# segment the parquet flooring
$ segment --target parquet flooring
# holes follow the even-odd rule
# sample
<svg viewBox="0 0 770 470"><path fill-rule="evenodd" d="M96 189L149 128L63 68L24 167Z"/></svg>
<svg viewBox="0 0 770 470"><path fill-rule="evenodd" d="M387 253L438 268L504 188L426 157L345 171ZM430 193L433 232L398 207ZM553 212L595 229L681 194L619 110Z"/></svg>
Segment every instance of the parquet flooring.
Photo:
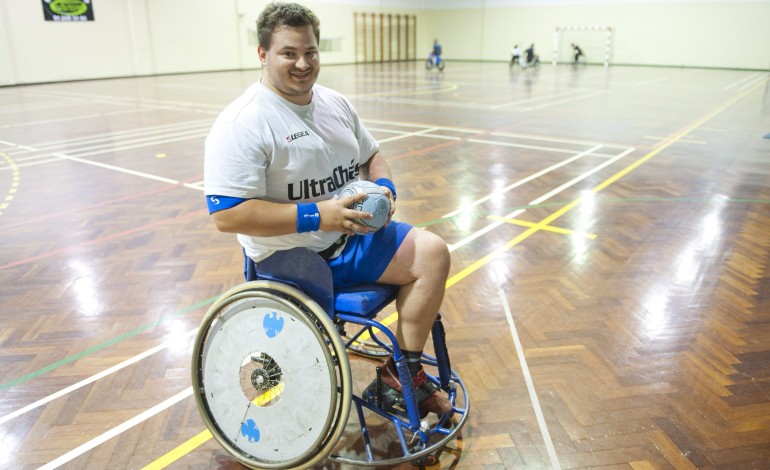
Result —
<svg viewBox="0 0 770 470"><path fill-rule="evenodd" d="M765 72L661 68L544 66L519 72L500 63L448 63L444 73L426 73L419 63L324 67L319 81L348 95L390 161L399 190L398 218L440 234L451 246L453 266L443 309L452 361L468 386L474 408L461 440L450 445L430 469L575 468L682 469L770 468L770 139L769 76ZM241 252L233 236L217 233L206 212L201 189L203 139L217 112L260 75L254 71L87 81L0 88L0 299L0 468L133 468L232 469L241 467L208 436L190 393L190 355L193 335L208 305L224 290L241 282ZM371 364L352 358L358 388L369 382Z"/></svg>

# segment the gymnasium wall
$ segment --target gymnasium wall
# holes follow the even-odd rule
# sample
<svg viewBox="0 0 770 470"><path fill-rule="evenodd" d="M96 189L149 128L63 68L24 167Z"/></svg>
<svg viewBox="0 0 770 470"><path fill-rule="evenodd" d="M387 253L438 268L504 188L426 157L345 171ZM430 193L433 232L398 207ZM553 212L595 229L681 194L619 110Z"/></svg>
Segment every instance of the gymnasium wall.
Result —
<svg viewBox="0 0 770 470"><path fill-rule="evenodd" d="M770 70L770 1L635 2L618 0L613 2L543 1L511 1L517 5L511 7L495 6L506 2L476 0L477 8L434 9L427 12L422 30L427 34L440 39L447 60L507 60L514 43L526 47L534 43L542 61L551 62L554 42L554 31L557 26L609 26L614 29L610 63L622 64L759 69ZM602 63L605 50L606 33L573 31L560 34L561 46L557 60L568 60L569 44L572 39L587 50L589 62Z"/></svg>
<svg viewBox="0 0 770 470"><path fill-rule="evenodd" d="M544 61L550 61L555 26L608 25L616 30L611 63L628 64L765 69L770 68L770 0L661 2L654 0L539 0L316 0L302 2L315 10L321 21L323 38L338 38L339 49L322 53L323 64L352 63L354 59L353 11L408 14L417 16L418 56L429 52L433 38L440 38L447 60L473 60L506 61L513 43L534 44ZM0 0L0 85L6 85L127 76L254 68L258 66L253 24L268 0L93 0L95 22L44 22L40 0ZM576 39L593 48L601 46L602 39L573 33L564 40ZM590 61L599 62L596 51L588 50ZM567 50L562 50L559 59L567 58Z"/></svg>

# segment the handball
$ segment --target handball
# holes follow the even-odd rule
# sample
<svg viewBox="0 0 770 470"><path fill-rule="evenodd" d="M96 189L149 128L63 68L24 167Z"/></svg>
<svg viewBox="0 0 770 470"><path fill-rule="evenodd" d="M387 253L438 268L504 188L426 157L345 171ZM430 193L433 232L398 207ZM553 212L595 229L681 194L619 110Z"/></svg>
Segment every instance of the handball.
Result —
<svg viewBox="0 0 770 470"><path fill-rule="evenodd" d="M352 219L358 224L370 228L374 231L379 230L387 222L391 207L389 198L380 188L377 184L369 181L353 181L344 186L339 196L341 198L354 195L358 193L366 193L367 197L361 201L351 204L348 208L359 211L371 213L374 217L370 219Z"/></svg>

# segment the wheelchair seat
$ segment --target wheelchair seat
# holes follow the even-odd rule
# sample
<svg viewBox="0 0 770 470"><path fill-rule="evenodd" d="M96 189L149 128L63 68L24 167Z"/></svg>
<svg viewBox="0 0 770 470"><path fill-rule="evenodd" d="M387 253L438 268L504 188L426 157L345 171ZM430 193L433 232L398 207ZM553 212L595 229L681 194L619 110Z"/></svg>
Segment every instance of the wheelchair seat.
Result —
<svg viewBox="0 0 770 470"><path fill-rule="evenodd" d="M389 285L379 284L361 284L356 286L343 288L335 291L334 298L334 308L336 313L354 315L370 319L374 318L379 311L393 300L398 291L398 287Z"/></svg>
<svg viewBox="0 0 770 470"><path fill-rule="evenodd" d="M294 248L289 250L279 251L263 261L255 264L244 252L244 276L247 281L264 280L273 280L287 283L307 293L333 318L338 313L358 316L371 319L385 306L394 300L398 290L398 286L370 283L334 289L331 279L331 270L325 260L310 250L302 248Z"/></svg>

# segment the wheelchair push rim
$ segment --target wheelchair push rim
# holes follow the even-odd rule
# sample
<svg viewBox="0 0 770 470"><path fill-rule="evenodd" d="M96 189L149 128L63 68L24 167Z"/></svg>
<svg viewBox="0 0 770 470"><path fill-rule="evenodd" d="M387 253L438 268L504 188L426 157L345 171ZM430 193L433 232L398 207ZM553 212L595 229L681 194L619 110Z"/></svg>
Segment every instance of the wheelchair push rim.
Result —
<svg viewBox="0 0 770 470"><path fill-rule="evenodd" d="M305 294L285 284L268 281L256 281L243 284L228 291L211 307L205 316L195 342L192 363L192 377L197 407L208 429L223 448L241 463L251 468L278 469L295 469L306 468L324 459L330 454L343 432L351 409L351 375L343 344L334 325L325 312Z"/></svg>

